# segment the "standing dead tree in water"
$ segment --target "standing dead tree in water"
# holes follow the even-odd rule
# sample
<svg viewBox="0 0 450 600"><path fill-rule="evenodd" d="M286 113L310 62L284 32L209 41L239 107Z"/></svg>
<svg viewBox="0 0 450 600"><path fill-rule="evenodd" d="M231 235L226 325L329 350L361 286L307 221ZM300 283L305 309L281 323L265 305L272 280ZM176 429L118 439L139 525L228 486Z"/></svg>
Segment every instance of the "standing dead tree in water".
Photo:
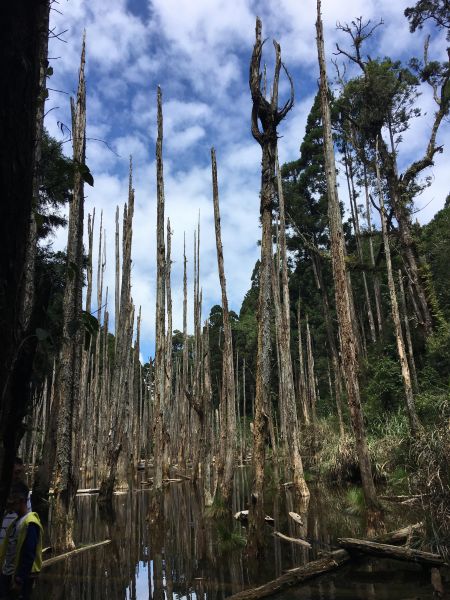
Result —
<svg viewBox="0 0 450 600"><path fill-rule="evenodd" d="M300 453L299 428L291 352L290 319L290 303L289 294L286 237L285 208L281 177L277 158L276 161L277 191L278 195L280 224L279 235L280 260L281 264L281 284L282 300L280 296L280 288L276 276L273 281L276 321L279 342L280 362L280 376L282 392L282 400L285 405L284 410L280 410L280 418L283 414L286 420L284 428L286 433L286 459L289 455L291 459L290 467L292 471L294 485L298 494L303 497L309 497L309 490L304 477L302 458Z"/></svg>
<svg viewBox="0 0 450 600"><path fill-rule="evenodd" d="M271 323L270 310L272 295L271 277L272 263L272 226L275 167L277 152L277 127L293 106L293 84L288 74L291 86L290 98L280 110L278 106L278 92L279 78L282 64L280 45L274 41L275 55L275 66L271 99L267 100L261 87L262 77L260 69L263 43L261 39L262 20L256 19L256 39L251 60L249 82L252 99L251 131L253 136L262 148L262 161L260 213L262 227L259 301L258 320L258 339L254 431L253 461L255 470L250 517L250 551L257 555L262 549L262 537L264 525L263 491L264 485L265 442L267 434L268 418L267 414L270 394L270 364L271 336L270 327Z"/></svg>
<svg viewBox="0 0 450 600"><path fill-rule="evenodd" d="M318 56L320 71L320 90L324 138L324 153L327 183L329 224L330 230L333 275L335 287L335 298L340 337L342 360L352 427L354 432L364 494L366 505L370 508L379 507L374 485L365 432L361 402L358 375L359 368L352 319L351 302L345 257L345 245L340 206L337 192L335 158L333 144L324 47L323 28L321 16L321 0L317 0L317 19L316 24Z"/></svg>
<svg viewBox="0 0 450 600"><path fill-rule="evenodd" d="M74 462L73 443L74 416L79 399L79 390L81 370L81 354L83 345L82 310L84 191L84 182L81 170L85 163L86 94L84 70L85 64L85 38L83 40L76 105L71 99L73 150L74 163L80 167L74 174L73 198L70 206L68 232L66 281L63 299L63 336L57 380L57 394L59 398L59 409L57 438L56 465L54 477L54 510L52 520L53 525L51 534L53 547L61 551L65 551L74 547L72 535L74 512L74 500L78 482L77 466Z"/></svg>
<svg viewBox="0 0 450 600"><path fill-rule="evenodd" d="M158 87L157 94L157 128L158 132L156 147L157 183L157 280L156 303L156 329L155 352L155 375L154 434L155 485L155 489L159 491L162 487L163 469L163 441L164 428L163 417L165 405L165 293L166 289L165 278L165 270L164 209L164 187L162 150L163 142L162 88Z"/></svg>
<svg viewBox="0 0 450 600"><path fill-rule="evenodd" d="M105 467L100 486L100 490L98 499L100 503L111 503L116 477L118 461L122 448L125 410L128 403L128 398L130 383L130 363L133 359L131 350L134 312L131 297L131 261L132 229L134 210L134 190L132 186L132 166L130 161L128 203L124 208L123 220L122 257L122 271L119 313L114 317L118 323L116 345L110 385L109 430L106 445Z"/></svg>
<svg viewBox="0 0 450 600"><path fill-rule="evenodd" d="M225 410L220 410L226 422L221 422L221 430L220 434L223 441L223 454L220 458L221 467L220 493L223 501L226 505L230 504L231 500L236 452L236 430L235 389L233 356L232 337L225 278L221 232L216 156L213 147L211 151L214 217L218 267L222 298L223 329L224 335L222 378L222 389L220 402L225 404Z"/></svg>

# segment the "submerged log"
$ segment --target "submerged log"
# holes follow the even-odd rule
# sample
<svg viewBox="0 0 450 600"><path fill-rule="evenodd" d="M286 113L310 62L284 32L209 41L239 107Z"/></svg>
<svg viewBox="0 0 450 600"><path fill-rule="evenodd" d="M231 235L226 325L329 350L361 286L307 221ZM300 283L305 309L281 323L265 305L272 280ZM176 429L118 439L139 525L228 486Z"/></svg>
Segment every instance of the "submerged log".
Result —
<svg viewBox="0 0 450 600"><path fill-rule="evenodd" d="M395 546L390 544L383 544L376 542L350 538L338 538L339 545L351 551L358 551L367 554L381 557L413 562L428 566L442 566L446 564L442 557L438 555L409 548Z"/></svg>
<svg viewBox="0 0 450 600"><path fill-rule="evenodd" d="M285 541L297 544L302 546L306 548L310 548L312 547L310 543L305 540L298 538L293 538L285 535L280 532L274 530L273 534L274 536L279 538Z"/></svg>
<svg viewBox="0 0 450 600"><path fill-rule="evenodd" d="M344 550L338 550L333 552L328 556L315 561L310 562L305 565L292 570L269 582L256 588L245 590L228 597L228 600L253 600L269 596L277 593L283 590L335 569L344 564L350 560L350 554Z"/></svg>
<svg viewBox="0 0 450 600"><path fill-rule="evenodd" d="M111 540L108 539L97 543L89 544L68 552L50 558L43 561L42 565L42 569L46 568L56 563L86 551L100 547L111 543Z"/></svg>

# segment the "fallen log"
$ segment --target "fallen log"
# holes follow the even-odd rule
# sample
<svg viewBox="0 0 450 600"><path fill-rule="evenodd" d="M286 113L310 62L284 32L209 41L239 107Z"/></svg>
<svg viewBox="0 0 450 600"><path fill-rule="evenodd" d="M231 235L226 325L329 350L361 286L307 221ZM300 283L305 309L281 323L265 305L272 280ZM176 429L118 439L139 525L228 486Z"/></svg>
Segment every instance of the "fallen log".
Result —
<svg viewBox="0 0 450 600"><path fill-rule="evenodd" d="M442 566L446 564L442 557L438 555L409 548L396 546L389 544L384 544L376 542L350 538L339 538L337 541L340 546L351 551L356 551L375 556L406 561L413 562L428 566Z"/></svg>
<svg viewBox="0 0 450 600"><path fill-rule="evenodd" d="M274 536L279 538L285 541L297 544L302 546L306 548L310 548L312 547L310 543L302 539L298 538L293 538L285 535L280 532L274 530L273 534Z"/></svg>
<svg viewBox="0 0 450 600"><path fill-rule="evenodd" d="M104 540L104 541L96 543L86 545L71 551L47 559L42 562L42 569L46 568L62 560L64 560L73 556L79 554L88 550L94 549L111 543L111 540Z"/></svg>
<svg viewBox="0 0 450 600"><path fill-rule="evenodd" d="M300 515L297 513L291 511L290 510L289 515L294 521L300 525L303 525L303 521Z"/></svg>
<svg viewBox="0 0 450 600"><path fill-rule="evenodd" d="M227 600L253 600L269 596L277 593L283 590L333 570L350 561L350 554L344 550L338 550L333 552L328 556L315 561L310 562L305 565L292 570L269 582L258 587L242 591L227 598Z"/></svg>

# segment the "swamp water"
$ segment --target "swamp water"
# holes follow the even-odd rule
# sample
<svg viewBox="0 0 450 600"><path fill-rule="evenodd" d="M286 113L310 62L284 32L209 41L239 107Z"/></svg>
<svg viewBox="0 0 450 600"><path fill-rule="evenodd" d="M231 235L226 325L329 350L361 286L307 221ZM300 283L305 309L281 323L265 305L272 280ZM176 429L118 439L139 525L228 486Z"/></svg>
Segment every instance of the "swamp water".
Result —
<svg viewBox="0 0 450 600"><path fill-rule="evenodd" d="M307 507L295 505L292 492L284 487L268 489L266 493L266 512L275 519L274 528L266 524L266 556L256 564L250 563L244 554L245 526L233 519L222 519L205 516L199 491L189 481L179 483L170 483L164 490L164 516L156 523L149 522L148 515L152 491L137 484L136 489L114 495L114 514L105 519L99 512L96 495L81 495L76 498L78 511L75 539L77 546L111 539L111 544L92 549L55 564L43 570L33 596L34 600L171 600L185 598L191 600L220 600L245 588L255 586L281 575L285 570L314 560L323 552L335 547L334 540L338 537L366 537L364 519L359 515L350 515L346 509L346 492L310 485L311 497ZM283 598L319 600L367 599L372 600L426 600L434 598L429 573L418 566L396 561L362 559L326 575L273 596L274 600ZM246 507L250 472L245 468L236 471L233 513ZM391 530L417 521L418 517L403 507L394 507L386 516L386 529ZM309 549L275 538L272 534L274 529L292 537L307 539L313 546ZM302 514L304 525L300 526L287 516L290 510Z"/></svg>

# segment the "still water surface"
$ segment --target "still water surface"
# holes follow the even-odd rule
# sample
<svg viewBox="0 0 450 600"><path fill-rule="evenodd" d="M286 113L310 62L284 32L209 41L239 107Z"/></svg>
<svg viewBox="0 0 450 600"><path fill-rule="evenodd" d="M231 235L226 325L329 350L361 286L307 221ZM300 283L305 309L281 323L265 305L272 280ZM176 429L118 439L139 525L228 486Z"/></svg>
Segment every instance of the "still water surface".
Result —
<svg viewBox="0 0 450 600"><path fill-rule="evenodd" d="M188 481L167 485L164 495L164 516L154 525L148 519L151 491L139 485L134 489L114 496L114 514L105 520L99 512L95 495L77 496L78 512L75 539L77 546L111 538L111 544L88 551L56 564L43 571L34 594L36 600L154 600L197 599L220 600L245 588L261 584L282 574L285 570L315 559L324 551L335 547L334 540L341 536L366 537L364 520L361 516L348 514L345 508L345 493L311 485L311 498L308 506L297 506L289 489L275 487L266 493L267 511L275 520L274 528L289 536L306 538L312 545L311 550L274 538L272 527L266 526L266 556L256 564L248 563L242 544L246 533L245 526L233 520L218 520L205 516L199 491ZM433 594L429 574L415 565L394 561L365 559L273 597L303 600L432 600ZM236 474L233 512L245 508L249 474L246 469L239 469ZM395 507L386 517L386 528L390 530L417 521L417 516ZM304 526L299 526L288 517L288 511L302 512Z"/></svg>

